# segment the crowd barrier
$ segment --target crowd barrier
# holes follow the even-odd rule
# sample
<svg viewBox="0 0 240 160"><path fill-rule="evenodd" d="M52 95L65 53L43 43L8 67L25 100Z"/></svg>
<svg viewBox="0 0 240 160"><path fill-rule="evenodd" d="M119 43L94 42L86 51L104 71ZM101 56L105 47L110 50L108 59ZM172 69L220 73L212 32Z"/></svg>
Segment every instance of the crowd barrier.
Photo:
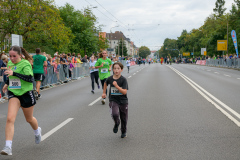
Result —
<svg viewBox="0 0 240 160"><path fill-rule="evenodd" d="M206 65L206 60L197 60L196 64L202 65Z"/></svg>
<svg viewBox="0 0 240 160"><path fill-rule="evenodd" d="M205 64L204 64L200 62L201 60L198 60L196 64L197 64L201 63L199 64L201 65L213 66L220 67L235 68L240 69L240 59L214 59L216 60L212 59L203 60L205 61Z"/></svg>
<svg viewBox="0 0 240 160"><path fill-rule="evenodd" d="M52 66L50 66L44 67L44 74L45 78L41 85L42 88L47 88L57 84L65 83L69 81L70 80L76 80L81 78L85 76L89 76L90 73L89 66L90 68L89 63L77 63L73 64L74 68L70 71L69 66L65 65L66 66L62 65L61 64L59 69L57 69ZM121 63L125 66L126 66L126 60L120 60ZM1 83L1 78L0 80L0 86L1 92L4 83ZM133 61L131 61L131 65L135 65L136 63ZM33 83L35 89L36 84L35 80ZM0 69L0 74L1 74L1 70ZM0 75L0 77L3 76L3 75Z"/></svg>

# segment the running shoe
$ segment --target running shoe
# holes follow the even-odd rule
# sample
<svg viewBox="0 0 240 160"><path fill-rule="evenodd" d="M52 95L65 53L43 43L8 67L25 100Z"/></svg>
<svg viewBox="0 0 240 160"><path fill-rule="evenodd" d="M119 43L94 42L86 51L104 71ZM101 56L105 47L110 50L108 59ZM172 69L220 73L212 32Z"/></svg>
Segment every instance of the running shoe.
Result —
<svg viewBox="0 0 240 160"><path fill-rule="evenodd" d="M100 89L100 86L98 84L98 89Z"/></svg>
<svg viewBox="0 0 240 160"><path fill-rule="evenodd" d="M118 123L114 125L113 132L116 133L118 132L118 128L120 123Z"/></svg>
<svg viewBox="0 0 240 160"><path fill-rule="evenodd" d="M40 127L39 128L39 135L35 135L35 143L38 144L41 142L41 135L42 137L41 133L42 131Z"/></svg>
<svg viewBox="0 0 240 160"><path fill-rule="evenodd" d="M5 146L1 152L1 155L12 155L12 149L7 146Z"/></svg>
<svg viewBox="0 0 240 160"><path fill-rule="evenodd" d="M94 94L94 90L90 91Z"/></svg>
<svg viewBox="0 0 240 160"><path fill-rule="evenodd" d="M101 99L103 100L101 101L104 106L105 103L105 99Z"/></svg>
<svg viewBox="0 0 240 160"><path fill-rule="evenodd" d="M38 98L41 98L42 97L41 94L38 94Z"/></svg>
<svg viewBox="0 0 240 160"><path fill-rule="evenodd" d="M35 89L33 92L34 92L35 99L38 100L38 93Z"/></svg>
<svg viewBox="0 0 240 160"><path fill-rule="evenodd" d="M121 138L126 138L127 137L127 133L125 132L126 133L122 133Z"/></svg>

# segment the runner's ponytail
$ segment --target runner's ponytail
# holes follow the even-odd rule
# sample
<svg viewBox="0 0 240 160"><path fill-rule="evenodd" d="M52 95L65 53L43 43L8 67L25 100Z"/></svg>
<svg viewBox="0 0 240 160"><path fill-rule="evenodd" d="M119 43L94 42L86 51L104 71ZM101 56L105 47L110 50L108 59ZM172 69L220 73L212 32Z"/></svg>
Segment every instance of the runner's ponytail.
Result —
<svg viewBox="0 0 240 160"><path fill-rule="evenodd" d="M21 52L25 57L25 59L29 61L34 59L32 59L32 58L24 48L20 47L21 48Z"/></svg>

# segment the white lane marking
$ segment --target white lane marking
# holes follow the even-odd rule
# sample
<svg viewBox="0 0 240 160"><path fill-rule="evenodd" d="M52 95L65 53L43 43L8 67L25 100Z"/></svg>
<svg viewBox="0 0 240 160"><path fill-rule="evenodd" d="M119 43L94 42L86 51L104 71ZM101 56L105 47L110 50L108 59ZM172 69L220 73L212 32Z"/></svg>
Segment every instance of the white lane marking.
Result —
<svg viewBox="0 0 240 160"><path fill-rule="evenodd" d="M127 77L129 78L133 77L131 76Z"/></svg>
<svg viewBox="0 0 240 160"><path fill-rule="evenodd" d="M59 125L54 128L47 133L45 134L41 137L41 141L42 141L49 137L50 136L65 125L74 119L75 118L69 118L63 122Z"/></svg>
<svg viewBox="0 0 240 160"><path fill-rule="evenodd" d="M219 74L218 72L214 72L214 73Z"/></svg>
<svg viewBox="0 0 240 160"><path fill-rule="evenodd" d="M137 72L139 72L138 70Z"/></svg>
<svg viewBox="0 0 240 160"><path fill-rule="evenodd" d="M240 81L240 78L236 78L239 79Z"/></svg>
<svg viewBox="0 0 240 160"><path fill-rule="evenodd" d="M240 114L238 113L228 106L215 97L204 89L189 78L174 68L173 67L169 67L179 75L188 83L196 90L206 99L211 103L218 109L226 116L231 120L239 127L240 127L240 122L232 116L218 105L209 98L210 97L217 102L234 115L238 118L240 119ZM205 92L206 94L202 93ZM209 97L206 96L208 95ZM201 90L203 91L200 91Z"/></svg>
<svg viewBox="0 0 240 160"><path fill-rule="evenodd" d="M101 99L103 97L100 97L98 98L94 101L87 106L91 106Z"/></svg>
<svg viewBox="0 0 240 160"><path fill-rule="evenodd" d="M230 77L232 76L228 75L224 74L224 76Z"/></svg>
<svg viewBox="0 0 240 160"><path fill-rule="evenodd" d="M134 76L136 73L133 73Z"/></svg>

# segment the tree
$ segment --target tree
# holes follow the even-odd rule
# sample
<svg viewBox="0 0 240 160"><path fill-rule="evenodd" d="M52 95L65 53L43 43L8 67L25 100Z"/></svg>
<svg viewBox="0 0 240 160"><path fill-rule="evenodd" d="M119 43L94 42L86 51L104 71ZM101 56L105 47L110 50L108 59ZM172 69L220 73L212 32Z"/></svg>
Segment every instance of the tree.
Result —
<svg viewBox="0 0 240 160"><path fill-rule="evenodd" d="M93 51L94 52L99 51L102 46L98 46L104 44L106 43L102 43L101 39L99 39L99 35L98 34L100 30L100 27L96 27L95 25L97 22L97 18L93 14L89 8L84 9L83 14L80 10L75 10L73 6L67 3L66 4L65 6L59 8L60 12L60 14L66 26L70 28L74 36L69 46L70 51L73 52L81 52L83 57L83 54L91 55Z"/></svg>
<svg viewBox="0 0 240 160"><path fill-rule="evenodd" d="M123 56L127 56L127 49L126 44L122 39L119 41L119 45L118 46L117 45L115 49L116 51L116 55ZM119 47L119 52L118 50Z"/></svg>
<svg viewBox="0 0 240 160"><path fill-rule="evenodd" d="M139 57L146 58L149 54L150 56L151 52L149 48L145 46L141 46L139 49Z"/></svg>
<svg viewBox="0 0 240 160"><path fill-rule="evenodd" d="M26 49L35 50L35 48L28 48L33 44L37 45L38 47L45 46L46 43L50 48L57 49L65 48L69 42L69 38L71 35L71 31L63 25L61 17L60 19L58 10L55 6L53 0L30 0L32 1L26 0L6 0L1 2L0 18L0 31L1 29L0 41L3 42L4 38L8 35L14 34L18 34L23 36L24 46ZM4 44L1 42L1 46ZM61 32L58 31L61 30Z"/></svg>
<svg viewBox="0 0 240 160"><path fill-rule="evenodd" d="M215 16L217 17L221 17L224 13L226 10L226 8L224 8L225 2L225 0L217 0L215 3L215 8L212 10L215 12Z"/></svg>

